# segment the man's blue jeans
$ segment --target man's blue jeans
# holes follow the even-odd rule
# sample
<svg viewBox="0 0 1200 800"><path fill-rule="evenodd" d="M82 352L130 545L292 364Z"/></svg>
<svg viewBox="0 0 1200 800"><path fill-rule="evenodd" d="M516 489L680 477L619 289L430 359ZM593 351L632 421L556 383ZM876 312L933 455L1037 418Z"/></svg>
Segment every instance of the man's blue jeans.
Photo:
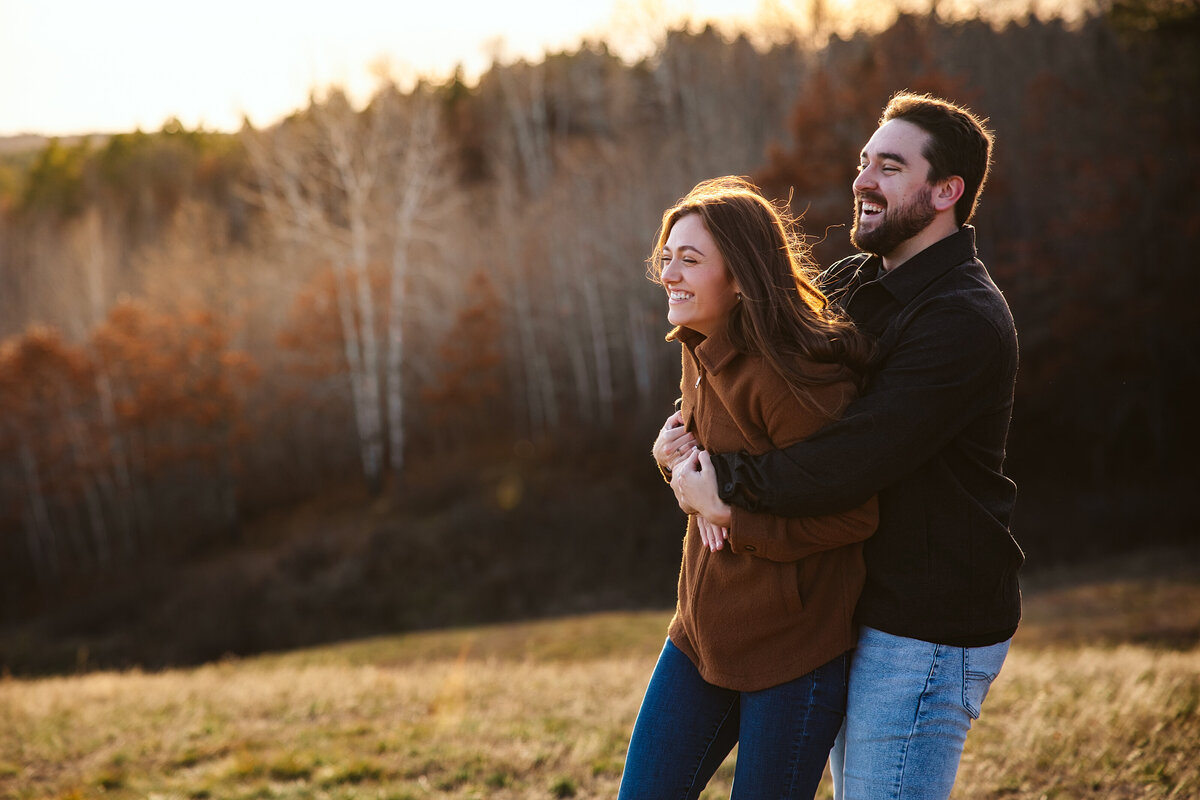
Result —
<svg viewBox="0 0 1200 800"><path fill-rule="evenodd" d="M835 800L940 800L950 796L968 731L1006 658L1010 642L975 648L952 647L891 635L865 626L861 629L857 649L852 653L846 722L831 753L830 766L833 777Z"/></svg>
<svg viewBox="0 0 1200 800"><path fill-rule="evenodd" d="M705 682L689 659L668 639L652 676L632 734L619 795L620 800L685 800L697 797L736 743L740 742L731 797L736 800L798 798L812 800L831 748L843 720L846 697L847 655L842 655L796 680L757 692L741 692L721 688Z"/></svg>

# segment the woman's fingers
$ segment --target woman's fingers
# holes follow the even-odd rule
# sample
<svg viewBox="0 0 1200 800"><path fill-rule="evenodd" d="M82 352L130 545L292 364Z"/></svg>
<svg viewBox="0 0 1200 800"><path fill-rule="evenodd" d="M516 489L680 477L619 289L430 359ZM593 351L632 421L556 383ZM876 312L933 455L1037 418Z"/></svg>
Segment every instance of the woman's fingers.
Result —
<svg viewBox="0 0 1200 800"><path fill-rule="evenodd" d="M707 547L713 552L717 551L723 548L726 537L722 528L715 525L703 517L697 517L697 523L702 539Z"/></svg>

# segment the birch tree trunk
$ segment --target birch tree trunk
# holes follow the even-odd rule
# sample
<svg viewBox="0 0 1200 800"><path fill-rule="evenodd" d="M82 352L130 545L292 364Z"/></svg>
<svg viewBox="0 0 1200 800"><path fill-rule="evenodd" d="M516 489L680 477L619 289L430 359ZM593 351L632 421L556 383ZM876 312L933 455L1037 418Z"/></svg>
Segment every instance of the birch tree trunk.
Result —
<svg viewBox="0 0 1200 800"><path fill-rule="evenodd" d="M587 329L590 340L593 365L596 417L596 423L603 428L610 428L614 418L615 392L611 353L610 331L606 310L612 299L603 279L610 272L612 265L603 263L608 250L599 240L605 235L606 225L597 226L594 216L593 223L579 230L577 251L592 262L583 264L578 276L582 298L587 320ZM576 196L595 199L599 194L597 182L589 184L576 180Z"/></svg>
<svg viewBox="0 0 1200 800"><path fill-rule="evenodd" d="M536 68L524 70L520 84L512 67L497 70L510 134L511 152L505 153L504 158L514 160L518 167L517 172L507 171L501 175L499 183L499 207L508 218L502 226L509 248L509 263L513 265L513 300L522 347L524 371L532 434L540 437L559 425L560 411L546 341L539 331L539 305L531 300L529 283L530 265L516 245L523 232L528 237L545 235L535 214L527 215L534 220L526 230L522 216L512 210L526 208L546 191L552 171L548 123L543 70ZM522 97L521 87L527 87L528 97Z"/></svg>
<svg viewBox="0 0 1200 800"><path fill-rule="evenodd" d="M370 281L371 241L371 216L384 136L378 124L365 124L343 95L334 93L322 104L313 103L307 119L286 123L263 135L247 135L247 148L262 184L261 199L269 216L284 238L327 254L336 278L336 300L353 406L359 456L366 482L372 493L382 490L384 441L379 349L375 302Z"/></svg>
<svg viewBox="0 0 1200 800"><path fill-rule="evenodd" d="M368 217L375 181L380 164L379 142L370 127L364 136L355 136L357 117L344 98L335 95L317 110L316 118L322 129L344 198L349 236L348 260L336 259L335 267L339 280L344 334L356 367L351 373L358 387L354 395L364 473L373 494L383 487L383 429L379 372L380 367L378 333L375 320L375 302L370 284L369 265L370 258Z"/></svg>
<svg viewBox="0 0 1200 800"><path fill-rule="evenodd" d="M404 423L404 390L403 369L405 361L404 342L404 308L407 298L406 284L408 272L408 251L409 221L398 211L396 223L396 237L393 248L390 279L386 376L386 401L388 420L389 445L388 454L390 471L396 476L400 475L404 466L405 432Z"/></svg>
<svg viewBox="0 0 1200 800"><path fill-rule="evenodd" d="M651 341L652 337L643 310L635 299L631 297L628 303L628 327L631 358L637 396L640 404L644 407L653 390L653 353Z"/></svg>
<svg viewBox="0 0 1200 800"><path fill-rule="evenodd" d="M517 275L513 285L513 300L522 347L522 365L526 379L526 387L531 433L536 437L543 436L559 425L559 411L553 378L545 353L539 342L532 302L529 296L528 283L524 275Z"/></svg>
<svg viewBox="0 0 1200 800"><path fill-rule="evenodd" d="M95 369L93 380L99 417L99 431L75 414L71 414L70 429L75 458L85 476L85 498L94 538L98 562L104 567L111 564L118 546L126 557L132 555L134 550L129 509L125 506L128 496L128 472L124 464L124 451L115 422L116 416L109 377L102 359L94 347L90 347L90 360ZM81 283L86 287L86 311L78 315L80 328L78 333L81 339L104 323L108 306L108 276L116 246L111 232L107 232L99 210L91 207L85 214L76 239L76 256L83 272ZM104 512L105 500L116 518L116 531L112 530ZM89 461L90 469L83 464L91 456L96 456ZM118 485L127 491L118 491Z"/></svg>
<svg viewBox="0 0 1200 800"><path fill-rule="evenodd" d="M389 469L394 476L401 475L405 461L405 390L404 371L406 360L404 335L410 278L410 254L417 231L419 214L441 204L438 198L446 196L445 186L437 186L439 175L446 176L444 148L438 141L440 122L437 105L429 98L413 97L406 115L400 105L400 99L394 89L379 96L380 114L391 123L392 141L398 142L390 159L394 172L388 171L392 183L391 199L394 204L387 329L386 380L386 403L389 439Z"/></svg>
<svg viewBox="0 0 1200 800"><path fill-rule="evenodd" d="M57 544L46 498L42 486L36 457L32 448L27 441L22 440L19 445L19 455L27 489L27 509L25 517L25 524L28 550L34 563L35 574L39 582L43 583L55 577L59 571Z"/></svg>
<svg viewBox="0 0 1200 800"><path fill-rule="evenodd" d="M123 555L127 558L132 557L138 548L137 514L135 509L133 479L131 474L128 442L118 426L112 382L104 364L97 358L97 369L95 378L100 416L108 444L108 459L113 471L113 481L112 498L121 538L120 543Z"/></svg>
<svg viewBox="0 0 1200 800"><path fill-rule="evenodd" d="M575 287L582 279L588 267L580 269L578 261L582 256L577 237L565 240L557 226L551 225L549 233L550 247L550 265L554 279L554 296L558 299L560 307L567 309L555 325L569 361L574 384L576 412L580 420L591 420L595 414L595 401L585 342L586 330L580 321L571 317L571 311L579 308L582 300L576 296ZM565 258L559 254L571 254Z"/></svg>
<svg viewBox="0 0 1200 800"><path fill-rule="evenodd" d="M102 486L98 473L104 466L97 461L89 458L90 449L85 424L76 412L66 410L66 424L71 444L72 453L81 480L88 520L97 563L105 567L111 565L112 559L110 536L101 498Z"/></svg>

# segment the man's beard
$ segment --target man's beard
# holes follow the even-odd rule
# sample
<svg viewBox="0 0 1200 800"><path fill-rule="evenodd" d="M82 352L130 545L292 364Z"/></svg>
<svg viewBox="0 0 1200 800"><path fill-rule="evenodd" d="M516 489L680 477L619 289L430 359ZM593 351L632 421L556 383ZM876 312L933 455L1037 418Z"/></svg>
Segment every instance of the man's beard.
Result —
<svg viewBox="0 0 1200 800"><path fill-rule="evenodd" d="M870 231L860 229L862 199L868 199L883 205L882 199L877 195L860 196L855 198L854 220L851 231L851 240L854 246L864 252L881 256L888 255L906 241L917 235L933 222L937 213L931 201L931 189L921 193L906 205L895 208L886 205L883 221Z"/></svg>

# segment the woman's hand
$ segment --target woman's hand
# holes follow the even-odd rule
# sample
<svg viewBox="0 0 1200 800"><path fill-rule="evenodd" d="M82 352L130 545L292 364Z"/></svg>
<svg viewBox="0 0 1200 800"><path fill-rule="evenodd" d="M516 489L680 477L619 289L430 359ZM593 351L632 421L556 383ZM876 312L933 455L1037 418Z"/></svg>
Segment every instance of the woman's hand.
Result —
<svg viewBox="0 0 1200 800"><path fill-rule="evenodd" d="M705 517L696 515L698 531L702 541L712 552L722 549L726 540L728 539L728 532L727 528L720 527L708 521Z"/></svg>
<svg viewBox="0 0 1200 800"><path fill-rule="evenodd" d="M682 461L677 462L672 470L671 485L681 509L690 514L697 514L710 525L700 527L702 537L712 550L719 550L728 536L727 530L731 524L731 508L718 496L716 476L710 457L706 452L694 447Z"/></svg>
<svg viewBox="0 0 1200 800"><path fill-rule="evenodd" d="M669 472L674 472L674 466L687 456L691 449L698 444L694 436L688 431L684 425L681 413L677 411L666 420L655 441L652 452L656 461L661 468Z"/></svg>

